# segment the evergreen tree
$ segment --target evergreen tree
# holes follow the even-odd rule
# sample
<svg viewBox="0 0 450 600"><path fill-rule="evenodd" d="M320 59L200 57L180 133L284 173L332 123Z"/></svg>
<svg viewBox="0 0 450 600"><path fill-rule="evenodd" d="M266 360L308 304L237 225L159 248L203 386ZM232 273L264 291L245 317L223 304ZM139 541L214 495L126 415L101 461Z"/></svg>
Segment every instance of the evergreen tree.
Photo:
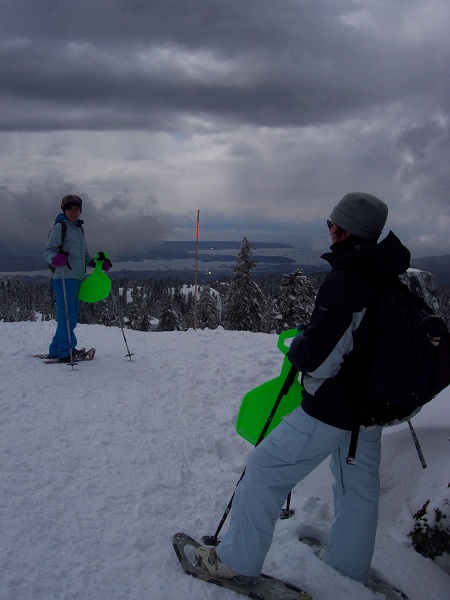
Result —
<svg viewBox="0 0 450 600"><path fill-rule="evenodd" d="M151 325L148 310L147 303L145 299L141 303L140 309L141 309L140 315L139 319L135 325L135 330L147 332L151 330Z"/></svg>
<svg viewBox="0 0 450 600"><path fill-rule="evenodd" d="M255 267L257 263L252 257L254 247L244 236L234 269L227 296L223 320L225 328L233 330L249 331L254 332L265 331L265 325L263 316L266 311L266 300L258 285L251 279L251 272Z"/></svg>
<svg viewBox="0 0 450 600"><path fill-rule="evenodd" d="M299 322L309 322L313 309L316 292L315 288L301 270L298 269L292 273L283 276L280 288L280 296L278 300L278 306L279 314L275 317L278 323L277 332L295 328Z"/></svg>
<svg viewBox="0 0 450 600"><path fill-rule="evenodd" d="M220 323L220 311L218 301L210 286L207 285L202 288L197 306L197 324L200 329L216 329Z"/></svg>
<svg viewBox="0 0 450 600"><path fill-rule="evenodd" d="M101 324L111 327L113 319L110 311L106 301L105 300L101 302L101 312L99 316L99 320Z"/></svg>
<svg viewBox="0 0 450 600"><path fill-rule="evenodd" d="M267 300L267 310L264 316L266 327L265 331L268 333L280 333L280 312L277 299L269 297Z"/></svg>
<svg viewBox="0 0 450 600"><path fill-rule="evenodd" d="M173 306L173 298L170 292L167 296L166 303L162 314L161 314L157 330L160 331L174 331L179 330L179 317Z"/></svg>
<svg viewBox="0 0 450 600"><path fill-rule="evenodd" d="M184 297L183 312L183 319L184 329L188 329L194 327L194 287L192 287L192 291L188 292L187 296Z"/></svg>
<svg viewBox="0 0 450 600"><path fill-rule="evenodd" d="M131 289L130 293L131 301L127 305L128 328L133 329L138 329L139 324L141 316L141 312L140 308L142 300L142 291L141 286L135 283Z"/></svg>

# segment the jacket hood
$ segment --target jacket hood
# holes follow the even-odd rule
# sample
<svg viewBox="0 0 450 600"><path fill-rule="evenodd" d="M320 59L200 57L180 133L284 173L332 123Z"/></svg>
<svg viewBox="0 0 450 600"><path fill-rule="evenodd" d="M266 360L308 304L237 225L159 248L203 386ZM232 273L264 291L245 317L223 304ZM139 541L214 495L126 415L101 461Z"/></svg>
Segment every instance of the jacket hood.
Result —
<svg viewBox="0 0 450 600"><path fill-rule="evenodd" d="M373 246L367 244L356 247L364 261L370 263L376 273L385 274L392 276L397 276L406 272L410 265L411 253L401 242L397 236L391 230L388 235L379 243Z"/></svg>
<svg viewBox="0 0 450 600"><path fill-rule="evenodd" d="M62 212L55 217L55 223L59 223L63 221L67 220L67 219L64 213Z"/></svg>
<svg viewBox="0 0 450 600"><path fill-rule="evenodd" d="M410 265L411 253L401 242L391 230L388 235L380 243L368 243L355 237L351 237L341 242L334 244L331 248L332 252L326 254L321 257L328 261L333 268L354 268L363 270L367 270L377 276L384 277L394 277L402 274L406 272Z"/></svg>
<svg viewBox="0 0 450 600"><path fill-rule="evenodd" d="M68 220L64 213L65 212L62 212L58 214L55 219L55 223L60 223L64 221L68 222L66 223L70 223L72 222ZM73 223L78 227L81 227L84 223L84 221L80 219Z"/></svg>

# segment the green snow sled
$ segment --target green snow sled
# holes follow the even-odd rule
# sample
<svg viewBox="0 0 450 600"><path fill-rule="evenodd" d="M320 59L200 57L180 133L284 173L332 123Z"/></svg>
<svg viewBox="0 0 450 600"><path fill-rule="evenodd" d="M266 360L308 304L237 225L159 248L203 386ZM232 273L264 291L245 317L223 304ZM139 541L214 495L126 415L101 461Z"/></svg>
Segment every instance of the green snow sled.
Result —
<svg viewBox="0 0 450 600"><path fill-rule="evenodd" d="M104 252L104 258L100 259L98 253L94 259L95 265L95 269L82 283L79 292L79 299L84 302L89 303L94 303L102 300L108 297L111 289L111 280L102 269L103 260L109 256Z"/></svg>
<svg viewBox="0 0 450 600"><path fill-rule="evenodd" d="M294 410L300 404L302 396L302 387L298 380L298 373L290 382L289 380L295 369L285 355L280 375L273 379L260 385L247 393L243 398L236 423L236 430L239 435L254 445L259 443L261 435L270 417L276 402L280 399L279 405L272 417L265 433L264 437L280 423L283 417ZM289 349L284 342L288 339L296 337L300 333L296 328L280 333L277 346L282 353L286 355ZM283 395L283 387L287 388Z"/></svg>

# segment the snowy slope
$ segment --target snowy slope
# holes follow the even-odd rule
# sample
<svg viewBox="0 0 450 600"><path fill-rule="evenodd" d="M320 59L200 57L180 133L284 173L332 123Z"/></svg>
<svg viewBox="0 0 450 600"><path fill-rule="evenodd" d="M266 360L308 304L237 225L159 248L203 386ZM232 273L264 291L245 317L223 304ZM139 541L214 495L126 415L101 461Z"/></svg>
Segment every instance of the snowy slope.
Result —
<svg viewBox="0 0 450 600"><path fill-rule="evenodd" d="M46 351L54 331L55 323L0 323L1 340L0 461L0 599L5 600L170 600L177 598L208 600L239 598L235 593L191 579L182 572L171 546L172 535L181 529L199 539L206 534L213 534L243 469L251 446L235 433L235 422L241 399L247 391L279 374L282 360L274 335L218 330L157 333L125 332L134 360L125 359L126 348L119 328L78 325L79 346L97 346L97 359L72 369L66 365L45 365L30 354ZM449 390L444 391L413 420L429 467L423 471L406 425L387 430L384 435L380 521L373 566L380 575L401 587L412 600L443 600L450 597L450 576L435 564L416 553L405 538L413 523L411 516L427 499L444 491L449 479ZM326 463L294 489L292 500L295 516L278 524L264 570L304 587L318 600L383 600L359 584L339 575L320 562L298 539L299 533L307 531L325 536L332 519L331 478Z"/></svg>

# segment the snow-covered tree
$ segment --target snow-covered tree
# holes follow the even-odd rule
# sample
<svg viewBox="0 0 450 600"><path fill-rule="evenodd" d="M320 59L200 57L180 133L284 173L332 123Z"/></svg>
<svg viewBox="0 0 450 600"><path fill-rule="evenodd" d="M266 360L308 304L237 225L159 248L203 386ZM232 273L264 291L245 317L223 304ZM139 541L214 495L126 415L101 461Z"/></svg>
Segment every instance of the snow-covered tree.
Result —
<svg viewBox="0 0 450 600"><path fill-rule="evenodd" d="M216 296L209 285L207 285L202 287L199 300L197 306L197 324L200 329L216 329L220 323L220 311L217 297Z"/></svg>
<svg viewBox="0 0 450 600"><path fill-rule="evenodd" d="M111 326L112 324L113 318L111 314L110 310L106 302L107 301L102 301L101 306L101 310L102 308L99 318L99 322L104 325L107 326Z"/></svg>
<svg viewBox="0 0 450 600"><path fill-rule="evenodd" d="M279 312L276 318L278 322L277 332L280 332L289 329L294 329L299 322L309 322L314 306L314 302L316 294L316 289L301 270L297 269L292 273L283 276L280 288L280 295L278 299L278 308Z"/></svg>
<svg viewBox="0 0 450 600"><path fill-rule="evenodd" d="M140 311L140 315L139 319L135 324L135 330L147 332L151 330L150 315L149 317L148 306L145 299L141 301Z"/></svg>
<svg viewBox="0 0 450 600"><path fill-rule="evenodd" d="M179 317L173 306L173 296L169 293L167 297L165 306L163 312L160 317L158 327L158 331L174 331L179 330Z"/></svg>
<svg viewBox="0 0 450 600"><path fill-rule="evenodd" d="M223 318L223 322L226 329L256 332L265 331L264 315L266 312L266 300L264 295L259 287L251 278L251 273L257 263L253 258L253 251L254 247L244 236L233 272L227 296Z"/></svg>
<svg viewBox="0 0 450 600"><path fill-rule="evenodd" d="M445 317L445 315L441 312L441 308L438 296L435 277L431 273L416 269L409 269L405 274L401 276L402 281L409 287L412 292L423 299L432 309L437 315Z"/></svg>

